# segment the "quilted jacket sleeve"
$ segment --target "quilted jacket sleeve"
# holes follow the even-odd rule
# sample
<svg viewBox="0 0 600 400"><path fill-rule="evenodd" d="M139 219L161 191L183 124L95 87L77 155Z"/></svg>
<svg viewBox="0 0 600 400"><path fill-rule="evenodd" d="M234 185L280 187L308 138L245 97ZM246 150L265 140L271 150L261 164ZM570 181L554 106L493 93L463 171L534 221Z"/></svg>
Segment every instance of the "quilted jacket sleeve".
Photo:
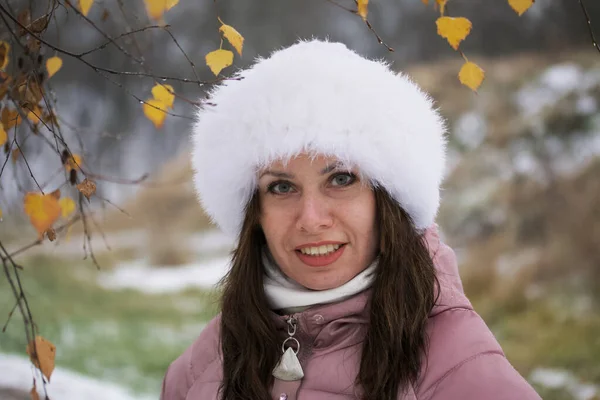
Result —
<svg viewBox="0 0 600 400"><path fill-rule="evenodd" d="M202 374L210 363L216 359L218 354L218 346L220 331L220 313L208 323L194 343L182 354L169 366L163 381L160 400L185 400L193 384Z"/></svg>
<svg viewBox="0 0 600 400"><path fill-rule="evenodd" d="M163 382L160 400L185 400L188 392L193 382L191 358L193 349L191 345L187 350L172 363L167 370Z"/></svg>
<svg viewBox="0 0 600 400"><path fill-rule="evenodd" d="M494 352L488 352L475 355L457 365L446 374L439 382L429 400L479 400L483 399L490 400L541 400L541 398L523 377L513 368L504 355Z"/></svg>

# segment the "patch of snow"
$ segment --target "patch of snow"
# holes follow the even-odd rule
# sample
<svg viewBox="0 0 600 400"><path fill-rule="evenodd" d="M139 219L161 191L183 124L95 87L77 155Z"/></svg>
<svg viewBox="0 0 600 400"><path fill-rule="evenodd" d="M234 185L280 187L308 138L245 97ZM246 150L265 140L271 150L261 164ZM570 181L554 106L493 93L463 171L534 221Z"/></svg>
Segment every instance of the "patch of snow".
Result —
<svg viewBox="0 0 600 400"><path fill-rule="evenodd" d="M138 399L149 400L156 397L146 396L135 394L127 389L115 384L95 379L58 367L52 373L51 381L46 387L48 395L51 399L70 400L103 400L107 399L116 400L131 400ZM15 389L22 391L29 392L32 386L34 371L29 360L19 356L0 354L0 387ZM36 385L40 398L44 398L43 387L40 380L36 379Z"/></svg>
<svg viewBox="0 0 600 400"><path fill-rule="evenodd" d="M537 82L532 83L525 86L516 93L515 98L516 102L522 110L523 114L527 116L536 115L546 107L552 105L569 93L581 90L585 75L580 66L570 63L550 66L542 73Z"/></svg>
<svg viewBox="0 0 600 400"><path fill-rule="evenodd" d="M552 161L554 170L562 176L571 176L578 173L587 166L595 159L600 157L600 133L596 133L583 136L578 136L569 141L568 146L562 146L553 154Z"/></svg>
<svg viewBox="0 0 600 400"><path fill-rule="evenodd" d="M596 394L600 394L600 387L590 384L580 382L573 374L565 370L546 368L537 368L531 373L530 380L533 382L551 389L556 389L563 388L570 392L577 400L592 400Z"/></svg>
<svg viewBox="0 0 600 400"><path fill-rule="evenodd" d="M523 250L516 254L505 254L500 257L499 258L496 264L496 270L501 276L508 277L514 277L516 273L524 267L535 263L541 256L539 249L533 248Z"/></svg>
<svg viewBox="0 0 600 400"><path fill-rule="evenodd" d="M484 140L487 134L487 127L484 119L479 112L471 111L463 114L458 118L453 131L458 140L470 150L477 148Z"/></svg>
<svg viewBox="0 0 600 400"><path fill-rule="evenodd" d="M597 102L595 98L589 95L584 95L586 96L579 97L576 102L575 109L579 114L587 115L591 115L597 112L598 108L597 106Z"/></svg>
<svg viewBox="0 0 600 400"><path fill-rule="evenodd" d="M522 150L513 155L513 169L514 173L519 174L530 176L539 182L545 182L545 177L541 165L537 157L528 150Z"/></svg>
<svg viewBox="0 0 600 400"><path fill-rule="evenodd" d="M216 229L212 229L192 236L189 243L190 248L194 250L195 253L199 255L209 253L220 251L220 252L233 250L234 244L231 238L220 230Z"/></svg>
<svg viewBox="0 0 600 400"><path fill-rule="evenodd" d="M152 294L179 292L187 288L201 288L208 289L213 288L226 273L230 265L230 256L207 260L203 262L177 267L149 267L147 262L140 260L117 265L112 271L98 274L98 282L100 286L110 289L133 289Z"/></svg>
<svg viewBox="0 0 600 400"><path fill-rule="evenodd" d="M540 78L540 83L553 91L557 94L563 95L573 91L578 88L583 76L583 72L580 66L572 63L565 63L552 66L546 69Z"/></svg>

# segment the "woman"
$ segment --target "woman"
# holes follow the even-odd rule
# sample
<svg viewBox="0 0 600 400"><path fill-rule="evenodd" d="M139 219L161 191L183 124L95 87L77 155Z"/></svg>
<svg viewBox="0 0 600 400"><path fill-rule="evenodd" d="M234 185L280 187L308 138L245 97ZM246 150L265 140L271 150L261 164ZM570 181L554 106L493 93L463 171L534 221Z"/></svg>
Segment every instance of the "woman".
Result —
<svg viewBox="0 0 600 400"><path fill-rule="evenodd" d="M199 111L193 133L194 183L204 209L224 231L238 238L231 269L223 282L222 313L209 323L195 343L169 367L163 385L162 400L304 399L525 400L540 398L508 362L496 340L464 295L453 251L440 242L434 221L439 203L439 188L444 172L445 148L445 125L429 98L405 77L391 72L385 64L364 59L340 44L308 40L278 51L214 90L208 103Z"/></svg>

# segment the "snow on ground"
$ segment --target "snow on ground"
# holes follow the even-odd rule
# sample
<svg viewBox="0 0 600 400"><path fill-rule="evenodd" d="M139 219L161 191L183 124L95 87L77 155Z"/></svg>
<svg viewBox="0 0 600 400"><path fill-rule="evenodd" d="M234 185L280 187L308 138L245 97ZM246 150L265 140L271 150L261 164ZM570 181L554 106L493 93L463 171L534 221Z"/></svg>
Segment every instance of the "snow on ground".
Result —
<svg viewBox="0 0 600 400"><path fill-rule="evenodd" d="M99 380L57 367L51 377L51 381L46 387L48 395L52 400L79 400L83 399L90 400L149 400L157 397L137 395L122 387L115 384ZM32 386L34 371L29 360L19 356L0 354L0 388L10 388L29 393ZM43 388L39 379L36 385L41 398L43 398Z"/></svg>
<svg viewBox="0 0 600 400"><path fill-rule="evenodd" d="M564 388L570 392L577 400L591 400L598 394L600 394L600 387L593 385L580 382L578 379L566 370L546 368L537 368L531 373L530 380L533 382L551 389L555 389Z"/></svg>
<svg viewBox="0 0 600 400"><path fill-rule="evenodd" d="M229 269L230 256L221 257L179 267L165 267L149 266L146 261L140 260L121 264L115 267L113 271L98 274L98 285L108 289L121 289L128 288L151 294L168 293L178 292L187 288L203 288L208 289L213 288Z"/></svg>
<svg viewBox="0 0 600 400"><path fill-rule="evenodd" d="M144 259L120 263L112 271L100 272L97 279L99 285L108 289L133 289L152 294L167 293L173 293L189 288L197 288L210 289L214 287L229 269L230 259L229 253L234 247L233 241L229 237L217 230L211 230L190 236L189 247L200 257L214 256L202 261L177 267L169 266L152 266Z"/></svg>

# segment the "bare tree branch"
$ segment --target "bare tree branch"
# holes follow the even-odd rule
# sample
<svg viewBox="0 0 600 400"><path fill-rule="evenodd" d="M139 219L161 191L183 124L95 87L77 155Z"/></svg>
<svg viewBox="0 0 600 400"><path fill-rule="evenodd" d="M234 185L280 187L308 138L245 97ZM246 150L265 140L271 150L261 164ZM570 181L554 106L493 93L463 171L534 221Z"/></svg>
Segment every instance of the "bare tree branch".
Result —
<svg viewBox="0 0 600 400"><path fill-rule="evenodd" d="M595 37L594 32L592 28L590 17L585 6L583 2L583 0L578 0L583 12L586 19L587 26L591 37L593 46L600 52L600 46L598 42Z"/></svg>

